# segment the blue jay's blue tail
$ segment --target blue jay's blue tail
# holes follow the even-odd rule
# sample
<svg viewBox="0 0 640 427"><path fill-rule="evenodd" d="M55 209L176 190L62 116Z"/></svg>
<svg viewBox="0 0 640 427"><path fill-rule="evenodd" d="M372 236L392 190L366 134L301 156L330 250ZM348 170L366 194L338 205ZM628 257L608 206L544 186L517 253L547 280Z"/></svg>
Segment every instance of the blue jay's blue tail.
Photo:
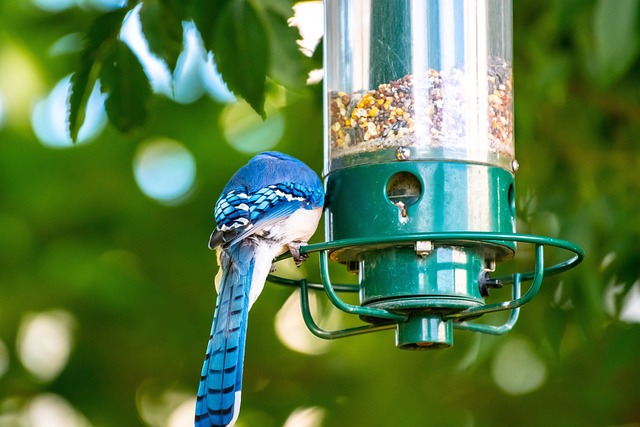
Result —
<svg viewBox="0 0 640 427"><path fill-rule="evenodd" d="M210 339L209 340L197 395L195 427L229 426L234 423L239 412L246 333L249 307L249 297L255 262L255 253L254 242L248 239L222 250L220 254L220 266L223 272L220 284Z"/></svg>

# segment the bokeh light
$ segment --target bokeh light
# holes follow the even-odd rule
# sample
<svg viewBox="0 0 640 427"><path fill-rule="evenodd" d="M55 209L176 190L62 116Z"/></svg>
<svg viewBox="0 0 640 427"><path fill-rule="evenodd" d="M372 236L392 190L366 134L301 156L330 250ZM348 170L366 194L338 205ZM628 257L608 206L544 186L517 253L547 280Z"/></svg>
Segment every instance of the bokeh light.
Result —
<svg viewBox="0 0 640 427"><path fill-rule="evenodd" d="M527 339L515 337L507 340L499 349L494 357L492 365L492 373L495 383L505 392L512 395L523 395L534 391L542 386L545 382L547 378L547 368L543 361L535 352L533 347Z"/></svg>
<svg viewBox="0 0 640 427"><path fill-rule="evenodd" d="M70 92L70 86L71 74L62 79L58 83L47 97L37 102L32 110L31 121L34 132L42 144L51 148L66 148L74 146L67 128L67 102ZM79 131L76 144L82 144L91 141L103 131L107 123L107 117L104 109L105 95L101 93L99 83L97 82L90 95L87 105L85 120Z"/></svg>
<svg viewBox="0 0 640 427"><path fill-rule="evenodd" d="M43 382L51 381L59 375L66 365L74 343L73 334L76 323L75 319L67 310L55 309L38 313L31 313L24 315L19 327L17 337L17 351L19 359L23 365L34 377Z"/></svg>
<svg viewBox="0 0 640 427"><path fill-rule="evenodd" d="M285 120L281 113L276 110L269 112L265 121L244 101L240 100L232 104L227 105L222 112L220 121L224 131L224 135L229 144L238 151L244 153L251 154L272 149L280 140L284 134L285 126Z"/></svg>
<svg viewBox="0 0 640 427"><path fill-rule="evenodd" d="M294 12L294 16L289 20L289 24L297 27L302 38L298 43L302 52L308 56L312 56L318 45L324 33L324 23L323 2L318 0L306 1L296 3L293 7ZM310 85L319 83L324 78L324 71L321 67L320 69L311 70L306 83Z"/></svg>
<svg viewBox="0 0 640 427"><path fill-rule="evenodd" d="M46 90L41 73L40 66L36 59L32 56L30 50L21 45L19 41L14 41L5 37L0 44L0 90L4 99L4 122L7 126L28 124L33 104Z"/></svg>
<svg viewBox="0 0 640 427"><path fill-rule="evenodd" d="M36 6L43 10L51 12L58 12L77 6L102 10L110 10L122 7L126 2L126 0L32 0Z"/></svg>
<svg viewBox="0 0 640 427"><path fill-rule="evenodd" d="M146 425L154 427L192 427L195 408L195 396L183 391L173 389L164 385L153 379L147 379L140 384L136 392L136 405L140 416L144 421Z"/></svg>
<svg viewBox="0 0 640 427"><path fill-rule="evenodd" d="M197 30L193 22L184 22L183 25L184 41L183 39L184 48L178 59L174 73L173 90L173 99L177 102L185 104L192 103L201 97L206 92L202 80L202 68L205 66L206 54L203 43Z"/></svg>
<svg viewBox="0 0 640 427"><path fill-rule="evenodd" d="M202 75L201 77L205 88L212 98L221 103L230 103L235 101L236 99L233 93L228 88L217 69L214 59L214 56L210 51L207 56L207 59L204 65L201 69Z"/></svg>
<svg viewBox="0 0 640 427"><path fill-rule="evenodd" d="M163 60L151 52L147 41L143 33L139 14L141 4L133 9L125 19L119 37L125 42L140 61L155 93L162 94L180 103L186 104L194 102L207 92L214 100L223 103L233 102L235 98L225 84L215 66L212 54L206 52L200 35L193 22L183 22L183 50L178 59L173 75Z"/></svg>
<svg viewBox="0 0 640 427"><path fill-rule="evenodd" d="M190 193L194 185L196 173L196 166L194 157L183 145L169 138L159 138L149 140L140 145L134 159L134 174L136 182L144 194L162 203L173 205L183 202Z"/></svg>
<svg viewBox="0 0 640 427"><path fill-rule="evenodd" d="M309 56L311 56L322 37L324 32L324 23L323 2L318 0L306 1L296 3L293 7L294 13L293 17L290 19L289 24L297 27L302 38L298 43L300 45L302 52Z"/></svg>
<svg viewBox="0 0 640 427"><path fill-rule="evenodd" d="M619 317L621 321L628 323L640 323L640 280L637 280L628 291L623 299Z"/></svg>
<svg viewBox="0 0 640 427"><path fill-rule="evenodd" d="M283 427L321 427L326 412L323 408L315 406L316 407L302 407L295 409L287 419Z"/></svg>
<svg viewBox="0 0 640 427"><path fill-rule="evenodd" d="M72 405L59 395L49 393L45 393L34 397L26 408L24 413L25 425L29 427L90 427L91 425L87 419L75 409Z"/></svg>
<svg viewBox="0 0 640 427"><path fill-rule="evenodd" d="M618 314L618 303L620 295L624 294L625 284L623 283L619 283L616 276L611 277L604 290L603 295L603 307L606 313L607 313L612 317L616 317Z"/></svg>
<svg viewBox="0 0 640 427"><path fill-rule="evenodd" d="M301 314L300 294L300 290L296 289L288 298L276 315L274 324L276 333L281 342L287 347L292 350L300 353L312 355L317 355L325 353L331 348L332 342L318 338L311 333L306 326ZM318 296L313 291L309 295L309 301L311 312L315 319L323 318L323 326L331 329L338 328L342 317L340 312L336 310L321 310Z"/></svg>
<svg viewBox="0 0 640 427"><path fill-rule="evenodd" d="M143 34L139 14L142 3L139 3L125 18L120 33L120 39L126 44L136 56L141 63L154 92L163 94L168 97L172 97L172 77L167 65L150 51L147 41Z"/></svg>
<svg viewBox="0 0 640 427"><path fill-rule="evenodd" d="M193 398L188 398L178 405L174 409L169 416L166 425L168 427L193 427L193 422L195 410L196 398L192 397Z"/></svg>
<svg viewBox="0 0 640 427"><path fill-rule="evenodd" d="M0 130L4 127L5 121L5 100L4 96L0 91Z"/></svg>
<svg viewBox="0 0 640 427"><path fill-rule="evenodd" d="M77 0L78 4L82 6L90 6L95 7L99 9L106 10L111 10L123 7L127 2L127 0Z"/></svg>
<svg viewBox="0 0 640 427"><path fill-rule="evenodd" d="M46 11L53 12L57 12L65 10L72 7L76 4L76 0L32 0L35 5L40 8Z"/></svg>

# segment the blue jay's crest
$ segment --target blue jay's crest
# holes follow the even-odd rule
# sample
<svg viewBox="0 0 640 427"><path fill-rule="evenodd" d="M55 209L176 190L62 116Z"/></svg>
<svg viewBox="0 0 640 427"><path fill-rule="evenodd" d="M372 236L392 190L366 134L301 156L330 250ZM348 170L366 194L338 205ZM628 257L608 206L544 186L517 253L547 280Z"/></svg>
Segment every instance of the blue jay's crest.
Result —
<svg viewBox="0 0 640 427"><path fill-rule="evenodd" d="M274 258L289 249L298 265L307 257L299 249L314 233L321 215L324 198L322 184L317 174L303 163L287 155L276 152L260 153L236 172L224 189L216 204L214 213L217 226L210 238L209 247L218 249L221 272L215 313L197 395L195 422L196 427L232 426L238 417L241 397L244 352L249 309L262 290Z"/></svg>

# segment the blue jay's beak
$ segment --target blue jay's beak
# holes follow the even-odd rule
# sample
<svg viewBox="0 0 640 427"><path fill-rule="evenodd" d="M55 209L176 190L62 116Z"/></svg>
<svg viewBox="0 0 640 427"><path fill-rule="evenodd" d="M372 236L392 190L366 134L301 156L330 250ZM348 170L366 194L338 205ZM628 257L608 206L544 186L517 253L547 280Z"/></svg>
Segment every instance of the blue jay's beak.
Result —
<svg viewBox="0 0 640 427"><path fill-rule="evenodd" d="M208 248L212 250L215 250L218 246L222 244L223 242L222 232L220 230L216 229L212 232L208 244Z"/></svg>

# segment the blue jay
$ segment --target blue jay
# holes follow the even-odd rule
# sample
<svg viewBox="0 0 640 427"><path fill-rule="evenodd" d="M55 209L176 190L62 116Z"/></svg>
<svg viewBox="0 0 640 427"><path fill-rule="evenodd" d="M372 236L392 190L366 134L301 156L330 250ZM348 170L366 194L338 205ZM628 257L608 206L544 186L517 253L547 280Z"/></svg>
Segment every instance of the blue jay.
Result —
<svg viewBox="0 0 640 427"><path fill-rule="evenodd" d="M216 249L220 268L216 280L218 295L211 333L202 370L196 404L195 427L232 426L239 415L245 342L249 309L262 291L267 276L272 270L273 259L289 250L297 266L307 257L299 251L315 231L322 213L324 194L319 176L299 160L278 152L265 152L257 155L235 173L224 189L215 206L216 228L209 239L209 248Z"/></svg>

